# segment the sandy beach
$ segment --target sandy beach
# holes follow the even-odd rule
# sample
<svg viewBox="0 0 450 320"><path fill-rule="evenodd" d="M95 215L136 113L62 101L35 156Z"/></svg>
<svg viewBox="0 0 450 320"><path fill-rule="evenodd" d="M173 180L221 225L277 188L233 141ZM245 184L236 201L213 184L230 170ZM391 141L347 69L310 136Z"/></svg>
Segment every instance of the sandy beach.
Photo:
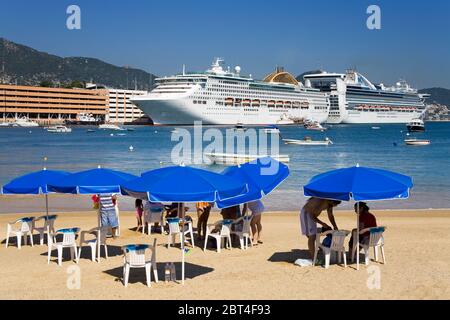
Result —
<svg viewBox="0 0 450 320"><path fill-rule="evenodd" d="M386 265L373 262L367 267L362 265L358 272L352 263L347 268L333 263L328 270L320 266L303 268L292 264L296 259L305 257L306 239L300 235L297 212L268 212L263 215L264 244L242 251L236 246L217 254L212 243L206 252L196 246L187 256L185 285L162 282L165 262L176 261L177 273L180 278L180 248L166 248L167 236L158 234L143 235L134 231L135 217L133 212L121 212L121 237L109 242L109 259L102 258L100 264L90 261L90 249L84 248L80 262L81 289L68 289L67 282L75 262L69 261L68 249L61 268L56 264L56 252L53 252L51 264L47 265L47 246L25 246L19 251L14 244L5 249L6 223L22 216L17 214L0 214L1 241L0 252L0 299L212 299L450 299L450 251L447 246L450 241L450 210L373 211L379 223L388 227L385 235ZM120 247L125 244L136 243L151 243L156 236L158 242L157 257L160 283L153 282L150 289L145 284L145 274L143 269L132 269L128 289L121 283L122 267L122 255ZM84 231L97 225L95 212L73 212L60 214L56 223L57 228L78 226ZM339 228L351 230L355 225L355 215L347 211L339 211L335 214ZM374 272L380 273L380 288L368 288ZM220 219L216 211L210 218L210 223Z"/></svg>

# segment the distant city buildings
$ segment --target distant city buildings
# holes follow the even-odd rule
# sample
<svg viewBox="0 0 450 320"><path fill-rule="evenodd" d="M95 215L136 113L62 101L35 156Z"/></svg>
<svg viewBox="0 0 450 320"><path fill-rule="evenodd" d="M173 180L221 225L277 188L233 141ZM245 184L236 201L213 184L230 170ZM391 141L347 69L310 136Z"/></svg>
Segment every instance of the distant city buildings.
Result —
<svg viewBox="0 0 450 320"><path fill-rule="evenodd" d="M425 120L432 121L449 121L450 119L449 109L446 105L438 104L428 104L427 107L424 117Z"/></svg>

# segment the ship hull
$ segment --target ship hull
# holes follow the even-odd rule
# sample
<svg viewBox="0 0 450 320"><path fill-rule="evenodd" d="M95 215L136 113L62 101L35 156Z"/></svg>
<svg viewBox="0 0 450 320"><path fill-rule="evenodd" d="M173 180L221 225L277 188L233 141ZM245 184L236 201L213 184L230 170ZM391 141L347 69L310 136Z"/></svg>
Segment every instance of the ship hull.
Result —
<svg viewBox="0 0 450 320"><path fill-rule="evenodd" d="M300 110L286 109L278 110L265 107L253 107L217 106L211 101L201 105L192 104L191 100L187 99L148 99L140 98L133 101L141 110L153 120L155 124L164 125L192 125L196 121L202 121L203 124L210 125L234 125L238 123L246 125L292 124L294 121L288 119L311 118L321 123L325 122L328 116L327 110Z"/></svg>
<svg viewBox="0 0 450 320"><path fill-rule="evenodd" d="M349 111L346 117L342 121L341 123L350 124L392 124L399 123L399 124L412 122L410 121L414 119L419 118L422 114L422 112L410 112L406 113L398 112L369 112L353 111Z"/></svg>

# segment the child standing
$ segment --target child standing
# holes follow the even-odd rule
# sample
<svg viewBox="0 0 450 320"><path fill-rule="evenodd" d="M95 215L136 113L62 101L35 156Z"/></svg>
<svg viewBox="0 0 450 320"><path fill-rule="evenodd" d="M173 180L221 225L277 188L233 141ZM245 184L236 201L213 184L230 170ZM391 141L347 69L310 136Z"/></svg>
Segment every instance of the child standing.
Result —
<svg viewBox="0 0 450 320"><path fill-rule="evenodd" d="M143 207L143 203L141 199L136 199L135 202L136 213L137 223L137 227L136 231L139 231L139 229L142 229L142 223Z"/></svg>

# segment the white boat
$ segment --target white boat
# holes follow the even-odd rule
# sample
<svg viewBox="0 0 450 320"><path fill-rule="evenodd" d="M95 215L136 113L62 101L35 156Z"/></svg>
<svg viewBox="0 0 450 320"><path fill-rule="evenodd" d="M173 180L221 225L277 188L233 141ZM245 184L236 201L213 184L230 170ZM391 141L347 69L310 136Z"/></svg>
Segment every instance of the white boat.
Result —
<svg viewBox="0 0 450 320"><path fill-rule="evenodd" d="M255 80L251 75L247 76L243 75L239 66L234 67L234 71L222 67L223 59L217 58L206 72L185 72L185 70L180 74L156 79L156 87L146 95L138 95L131 97L131 102L137 106L157 124L168 125L191 125L200 120L204 125L233 125L240 123L247 125L294 124L294 119L305 118L313 118L321 122L326 122L330 105L327 94L317 89L305 86L289 73L280 68L270 74L263 80Z"/></svg>
<svg viewBox="0 0 450 320"><path fill-rule="evenodd" d="M211 160L211 164L232 165L236 165L246 163L257 159L263 157L269 156L278 161L285 163L289 163L290 160L289 155L258 155L240 154L218 153L205 153L203 154Z"/></svg>
<svg viewBox="0 0 450 320"><path fill-rule="evenodd" d="M68 127L61 125L55 125L57 126L48 127L47 130L48 132L55 133L68 133L72 132L72 129Z"/></svg>
<svg viewBox="0 0 450 320"><path fill-rule="evenodd" d="M405 139L404 141L406 145L419 146L429 145L431 142L430 140L420 139Z"/></svg>
<svg viewBox="0 0 450 320"><path fill-rule="evenodd" d="M327 130L326 128L322 126L319 122L310 120L308 121L307 119L304 124L304 128L307 130L319 131L323 131Z"/></svg>
<svg viewBox="0 0 450 320"><path fill-rule="evenodd" d="M310 137L306 137L302 140L292 139L284 139L282 140L286 143L284 144L302 145L315 146L329 145L334 143L328 138L324 138L326 139L321 141L315 141L310 138Z"/></svg>
<svg viewBox="0 0 450 320"><path fill-rule="evenodd" d="M30 120L26 117L24 117L19 119L14 123L16 126L23 127L38 127L39 125L38 123Z"/></svg>
<svg viewBox="0 0 450 320"><path fill-rule="evenodd" d="M107 130L113 130L122 131L127 130L117 125L113 124L102 124L97 128Z"/></svg>
<svg viewBox="0 0 450 320"><path fill-rule="evenodd" d="M373 127L370 128L374 130L378 130L381 128L377 126L373 126Z"/></svg>
<svg viewBox="0 0 450 320"><path fill-rule="evenodd" d="M273 126L268 126L263 129L263 130L265 133L274 134L279 134L280 132L279 128L277 126L271 125Z"/></svg>
<svg viewBox="0 0 450 320"><path fill-rule="evenodd" d="M0 125L0 127L9 127L10 125L10 123L6 122L1 122Z"/></svg>
<svg viewBox="0 0 450 320"><path fill-rule="evenodd" d="M85 113L84 112L77 114L77 115L76 119L68 120L70 119L65 120L65 124L72 125L95 125L99 124L100 120L95 118L92 113Z"/></svg>
<svg viewBox="0 0 450 320"><path fill-rule="evenodd" d="M407 128L408 132L424 132L425 130L425 126L423 120L419 119L413 119L407 124Z"/></svg>

